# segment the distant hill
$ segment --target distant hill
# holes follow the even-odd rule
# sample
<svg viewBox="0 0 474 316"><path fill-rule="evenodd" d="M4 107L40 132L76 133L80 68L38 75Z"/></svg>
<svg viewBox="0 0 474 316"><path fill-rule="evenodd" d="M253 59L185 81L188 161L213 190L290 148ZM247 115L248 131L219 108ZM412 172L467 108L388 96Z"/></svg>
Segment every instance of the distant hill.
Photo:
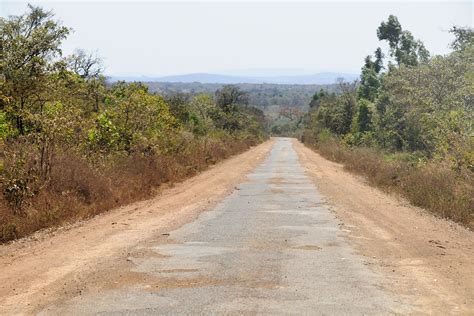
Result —
<svg viewBox="0 0 474 316"><path fill-rule="evenodd" d="M109 78L113 81L123 80L128 81L155 82L191 83L209 83L232 84L247 83L258 84L262 84L266 83L271 84L330 84L335 83L338 78L343 78L347 81L352 81L358 78L359 74L345 73L325 72L311 75L299 75L277 76L260 77L244 76L237 76L203 73L199 73L159 77L135 76L112 76Z"/></svg>

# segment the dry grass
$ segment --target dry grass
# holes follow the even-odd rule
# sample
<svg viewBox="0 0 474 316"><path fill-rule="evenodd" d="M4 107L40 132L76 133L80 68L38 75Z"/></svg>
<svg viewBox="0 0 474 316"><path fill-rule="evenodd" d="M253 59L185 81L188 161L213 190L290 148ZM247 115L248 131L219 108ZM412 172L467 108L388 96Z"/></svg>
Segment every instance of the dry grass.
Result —
<svg viewBox="0 0 474 316"><path fill-rule="evenodd" d="M146 156L142 154L111 157L106 161L102 162L100 167L94 166L87 160L76 154L65 152L59 153L55 158L50 179L35 189L34 197L28 197L24 207L21 211L13 210L4 195L0 195L0 243L28 235L40 229L59 225L69 222L90 217L115 207L153 196L157 192L157 188L164 183L176 182L181 181L196 174L213 164L232 155L242 152L252 146L256 142L227 138L217 140L213 139L191 141L187 143L174 154Z"/></svg>
<svg viewBox="0 0 474 316"><path fill-rule="evenodd" d="M369 183L374 186L379 187L388 192L394 192L408 199L413 205L421 207L441 217L450 219L463 224L472 229L474 228L474 175L468 170L461 173L454 171L446 164L431 162L418 165L402 157L392 156L388 159L382 152L369 148L348 148L340 144L335 140L327 140L319 143L305 144L317 150L324 157L343 164L347 170L366 177Z"/></svg>

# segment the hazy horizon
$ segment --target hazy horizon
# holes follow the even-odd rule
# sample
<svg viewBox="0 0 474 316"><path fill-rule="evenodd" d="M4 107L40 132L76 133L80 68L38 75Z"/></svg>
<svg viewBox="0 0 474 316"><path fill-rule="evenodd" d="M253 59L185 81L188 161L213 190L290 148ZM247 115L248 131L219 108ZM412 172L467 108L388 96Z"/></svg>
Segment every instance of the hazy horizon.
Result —
<svg viewBox="0 0 474 316"><path fill-rule="evenodd" d="M376 30L381 21L386 20L389 14L396 14L404 29L410 30L416 38L421 39L432 54L445 54L449 52L448 45L452 38L448 31L453 25L472 25L472 3L468 1L454 2L387 2L362 2L354 1L287 3L266 1L257 3L241 2L175 2L147 1L138 3L119 1L31 1L1 1L0 10L1 16L16 15L24 13L28 2L54 11L58 19L75 30L63 44L65 56L77 48L96 52L103 58L107 76L165 76L198 73L206 73L239 76L265 76L304 75L326 72L359 73L364 57L380 46L386 50L386 45L377 41Z"/></svg>

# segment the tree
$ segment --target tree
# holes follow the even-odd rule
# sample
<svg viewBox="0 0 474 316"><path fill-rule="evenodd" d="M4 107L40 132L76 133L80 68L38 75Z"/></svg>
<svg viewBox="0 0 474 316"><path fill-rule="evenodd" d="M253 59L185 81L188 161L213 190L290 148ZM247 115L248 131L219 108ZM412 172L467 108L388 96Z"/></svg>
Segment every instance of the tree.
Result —
<svg viewBox="0 0 474 316"><path fill-rule="evenodd" d="M402 30L401 24L399 22L397 17L391 14L388 18L387 22L381 22L381 24L377 30L377 35L379 40L387 40L390 48L391 52L395 52L398 48L401 34Z"/></svg>
<svg viewBox="0 0 474 316"><path fill-rule="evenodd" d="M309 103L311 109L316 108L318 107L321 101L321 99L325 97L327 93L324 89L320 89L320 91L315 93L313 96L311 101L310 104Z"/></svg>
<svg viewBox="0 0 474 316"><path fill-rule="evenodd" d="M468 144L474 132L474 117L472 79L468 75L474 71L473 54L467 55L455 53L446 57L438 56L430 59L427 63L414 67L402 67L391 71L384 76L377 103L378 114L379 120L377 130L382 146L390 149L422 152L429 157L457 157L473 150L458 144Z"/></svg>
<svg viewBox="0 0 474 316"><path fill-rule="evenodd" d="M65 59L66 68L80 78L81 78L84 83L84 99L92 102L91 108L92 112L99 112L99 105L105 94L105 78L103 75L104 67L101 58L94 53L88 53L81 49L77 49L74 53Z"/></svg>
<svg viewBox="0 0 474 316"><path fill-rule="evenodd" d="M357 109L356 94L356 82L350 83L339 80L337 84L338 88L337 93L325 93L318 96L318 106L311 108L311 123L315 129L327 129L337 135L344 135L350 132L353 119Z"/></svg>
<svg viewBox="0 0 474 316"><path fill-rule="evenodd" d="M190 119L190 114L188 105L189 99L189 95L182 93L175 93L170 96L166 98L166 102L168 103L170 110L173 116L183 123L187 123Z"/></svg>
<svg viewBox="0 0 474 316"><path fill-rule="evenodd" d="M37 7L28 4L29 12L23 15L0 19L0 52L1 60L0 65L4 80L1 89L11 99L8 103L8 113L13 120L20 134L25 134L24 122L25 110L32 111L34 106L41 108L45 101L40 95L45 89L45 82L44 77L53 70L55 65L51 63L55 58L61 55L60 45L69 33L70 29L53 20L54 14ZM1 99L2 107L7 106Z"/></svg>
<svg viewBox="0 0 474 316"><path fill-rule="evenodd" d="M362 133L367 132L372 130L372 114L370 108L370 103L365 100L360 100L358 103L358 111L356 119L357 126L357 132Z"/></svg>
<svg viewBox="0 0 474 316"><path fill-rule="evenodd" d="M380 63L382 62L380 55L377 57L376 62L373 61L370 55L366 57L364 66L362 67L360 84L357 91L358 99L365 99L373 102L377 96L378 90L380 86L380 80L378 74L381 68ZM378 51L377 49L376 53L377 55Z"/></svg>
<svg viewBox="0 0 474 316"><path fill-rule="evenodd" d="M377 31L378 40L385 40L388 42L390 49L390 56L394 58L398 65L414 66L427 61L429 57L429 53L422 42L419 40L415 40L410 31L403 31L401 25L396 16L390 15L387 22L382 22Z"/></svg>
<svg viewBox="0 0 474 316"><path fill-rule="evenodd" d="M281 108L279 112L279 117L282 117L288 119L289 121L300 120L304 113L297 108L293 107L283 107L285 108Z"/></svg>
<svg viewBox="0 0 474 316"><path fill-rule="evenodd" d="M217 106L221 108L226 113L234 111L237 105L247 105L249 101L249 98L247 93L241 90L237 86L231 85L225 85L223 88L219 89L215 92L216 102Z"/></svg>
<svg viewBox="0 0 474 316"><path fill-rule="evenodd" d="M68 66L70 70L78 75L82 78L86 80L97 79L102 75L104 69L102 61L100 57L93 53L88 53L81 49L77 49L72 55L67 58Z"/></svg>
<svg viewBox="0 0 474 316"><path fill-rule="evenodd" d="M351 127L352 121L356 111L357 105L356 99L357 83L355 82L352 83L341 80L338 83L338 87L340 95L340 106L342 110L341 121L341 126L340 128L341 134L345 134L349 132Z"/></svg>
<svg viewBox="0 0 474 316"><path fill-rule="evenodd" d="M379 74L384 67L383 65L383 61L384 55L380 47L378 47L375 52L375 56L374 69L377 74Z"/></svg>
<svg viewBox="0 0 474 316"><path fill-rule="evenodd" d="M163 139L180 125L171 114L169 108L165 101L162 97L148 94L146 87L141 84L134 83L130 84L121 82L112 88L113 96L107 100L107 104L106 111L98 117L95 128L89 131L89 140L94 145L105 145L105 149L114 149L125 150L128 154L144 148L148 149L152 146L151 144Z"/></svg>
<svg viewBox="0 0 474 316"><path fill-rule="evenodd" d="M453 50L458 51L463 51L467 49L469 47L473 47L474 45L474 32L473 28L469 27L458 27L454 26L449 32L453 34L455 36L455 40L450 45Z"/></svg>
<svg viewBox="0 0 474 316"><path fill-rule="evenodd" d="M214 123L212 120L212 115L217 109L217 108L211 95L205 94L199 94L191 99L189 103L190 112L192 117L195 117L195 121L194 119L193 122L194 127L193 132L199 135L204 135L214 128Z"/></svg>

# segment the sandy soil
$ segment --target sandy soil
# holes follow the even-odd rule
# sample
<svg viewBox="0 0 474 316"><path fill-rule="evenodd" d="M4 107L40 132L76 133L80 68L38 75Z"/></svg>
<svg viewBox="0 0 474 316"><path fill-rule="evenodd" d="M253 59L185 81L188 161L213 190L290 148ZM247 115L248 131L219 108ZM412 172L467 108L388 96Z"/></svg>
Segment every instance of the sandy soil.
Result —
<svg viewBox="0 0 474 316"><path fill-rule="evenodd" d="M263 160L274 143L270 140L242 154L235 156L184 182L164 191L153 199L132 204L106 213L68 228L36 234L35 236L5 246L0 246L0 314L29 314L41 307L62 297L79 294L84 290L81 286L99 265L110 265L112 261L126 260L128 252L134 245L153 236L163 234L195 219L202 211L209 209L235 188L251 170Z"/></svg>
<svg viewBox="0 0 474 316"><path fill-rule="evenodd" d="M363 178L355 176L345 171L342 165L327 160L295 140L294 147L298 153L301 162L322 194L326 197L358 251L362 254L372 259L370 263L374 269L381 270L389 279L389 284L385 285L389 290L413 300L421 313L434 314L474 314L474 233L454 223L434 217L421 209L411 206L401 198L389 195L366 184Z"/></svg>

